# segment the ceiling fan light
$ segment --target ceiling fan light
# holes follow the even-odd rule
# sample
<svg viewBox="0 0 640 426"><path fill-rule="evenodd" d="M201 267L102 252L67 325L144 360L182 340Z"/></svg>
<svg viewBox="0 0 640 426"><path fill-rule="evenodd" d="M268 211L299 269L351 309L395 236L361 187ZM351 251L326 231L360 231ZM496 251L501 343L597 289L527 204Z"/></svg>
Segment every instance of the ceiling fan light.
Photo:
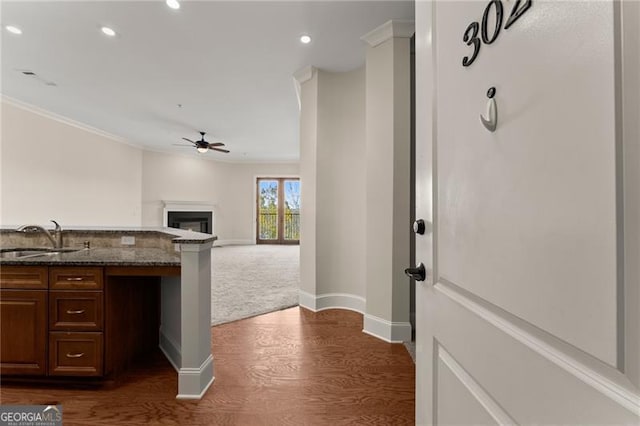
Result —
<svg viewBox="0 0 640 426"><path fill-rule="evenodd" d="M200 153L205 153L210 149L207 147L197 147L197 151Z"/></svg>

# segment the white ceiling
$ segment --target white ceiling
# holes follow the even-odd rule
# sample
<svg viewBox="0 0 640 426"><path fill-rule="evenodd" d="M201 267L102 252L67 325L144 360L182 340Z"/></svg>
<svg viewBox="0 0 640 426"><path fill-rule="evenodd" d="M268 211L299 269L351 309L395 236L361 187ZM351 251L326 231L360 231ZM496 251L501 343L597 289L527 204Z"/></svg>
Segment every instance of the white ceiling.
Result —
<svg viewBox="0 0 640 426"><path fill-rule="evenodd" d="M180 10L169 9L163 1L1 1L2 34L1 43L2 94L92 126L123 138L132 144L155 150L203 156L228 161L295 161L299 158L298 127L298 105L292 78L294 72L308 65L332 71L347 71L364 64L365 46L360 37L390 19L413 19L413 2L395 1L250 2L242 1L182 1ZM223 141L231 152L198 154L191 148L172 146L184 137L197 140L199 130L206 131L208 142ZM112 27L118 34L114 39L104 36L99 29L104 25ZM21 36L10 34L3 28L13 24L24 30ZM313 39L309 45L300 44L299 37L308 33ZM34 71L41 79L24 76L19 70ZM46 85L45 81L53 81L57 86Z"/></svg>

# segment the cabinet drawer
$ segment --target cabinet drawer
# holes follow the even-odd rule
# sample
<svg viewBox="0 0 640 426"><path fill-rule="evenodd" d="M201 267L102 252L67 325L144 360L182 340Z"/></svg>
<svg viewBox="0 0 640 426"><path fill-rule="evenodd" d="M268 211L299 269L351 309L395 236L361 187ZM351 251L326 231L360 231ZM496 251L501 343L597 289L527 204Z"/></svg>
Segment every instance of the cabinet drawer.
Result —
<svg viewBox="0 0 640 426"><path fill-rule="evenodd" d="M13 266L2 266L0 269L0 288L15 289L48 289L48 271L47 267Z"/></svg>
<svg viewBox="0 0 640 426"><path fill-rule="evenodd" d="M98 332L82 332L76 333L54 332L50 332L49 341L49 375L56 376L101 376L103 371L103 334Z"/></svg>
<svg viewBox="0 0 640 426"><path fill-rule="evenodd" d="M51 267L49 270L49 280L51 289L103 289L103 268L99 267L78 268L76 267Z"/></svg>
<svg viewBox="0 0 640 426"><path fill-rule="evenodd" d="M103 295L102 291L50 291L49 296L49 330L86 331L101 331L103 326Z"/></svg>

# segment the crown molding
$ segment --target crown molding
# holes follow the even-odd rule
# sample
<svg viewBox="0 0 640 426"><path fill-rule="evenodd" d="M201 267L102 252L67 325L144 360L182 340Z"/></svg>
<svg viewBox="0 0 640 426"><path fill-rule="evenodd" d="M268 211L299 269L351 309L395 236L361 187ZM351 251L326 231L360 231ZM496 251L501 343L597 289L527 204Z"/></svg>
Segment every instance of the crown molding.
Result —
<svg viewBox="0 0 640 426"><path fill-rule="evenodd" d="M299 110L301 110L301 85L306 82L312 79L316 70L316 68L310 65L309 65L293 73L294 86L298 102Z"/></svg>
<svg viewBox="0 0 640 426"><path fill-rule="evenodd" d="M216 163L235 165L282 165L299 164L299 158L261 159L248 159L244 160L240 159L224 159L203 154L193 155L192 154L176 152L166 148L159 148L148 146L144 146L142 149L143 153L145 152L164 155L172 157L179 157L187 159L206 161Z"/></svg>
<svg viewBox="0 0 640 426"><path fill-rule="evenodd" d="M295 72L294 72L293 76L296 81L300 84L302 84L311 79L316 71L316 68L310 65L309 65L305 67Z"/></svg>
<svg viewBox="0 0 640 426"><path fill-rule="evenodd" d="M140 149L143 148L139 145L133 144L124 138L86 124L30 104L2 94L0 94L0 100L4 103L58 122L77 128L102 137Z"/></svg>
<svg viewBox="0 0 640 426"><path fill-rule="evenodd" d="M410 38L415 32L415 25L414 21L404 20L391 20L386 22L377 28L362 36L361 39L372 47L375 47L392 38Z"/></svg>

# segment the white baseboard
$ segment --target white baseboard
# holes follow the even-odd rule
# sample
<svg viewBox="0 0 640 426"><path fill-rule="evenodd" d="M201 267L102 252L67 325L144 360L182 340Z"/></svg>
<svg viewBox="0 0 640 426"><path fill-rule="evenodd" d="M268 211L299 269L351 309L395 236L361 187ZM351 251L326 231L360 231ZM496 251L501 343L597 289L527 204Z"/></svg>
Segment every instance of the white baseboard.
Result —
<svg viewBox="0 0 640 426"><path fill-rule="evenodd" d="M172 365L176 371L179 371L179 367L182 363L181 358L181 352L180 345L178 344L171 338L165 333L162 327L160 327L159 334L159 347L165 356Z"/></svg>
<svg viewBox="0 0 640 426"><path fill-rule="evenodd" d="M299 306L303 307L314 312L317 312L316 305L316 298L313 294L306 292L302 290L299 290Z"/></svg>
<svg viewBox="0 0 640 426"><path fill-rule="evenodd" d="M299 305L304 308L316 312L328 309L345 309L354 311L364 315L364 325L363 332L370 335L390 343L400 343L406 341L411 341L411 332L412 330L410 322L391 322L375 316L371 315L365 313L366 307L366 299L362 297L350 294L340 293L325 293L317 296L299 289Z"/></svg>
<svg viewBox="0 0 640 426"><path fill-rule="evenodd" d="M159 333L159 348L177 372L178 374L178 392L177 399L201 399L213 382L215 378L213 374L213 358L211 354L198 368L181 367L182 361L180 347L176 342L167 335L161 327Z"/></svg>
<svg viewBox="0 0 640 426"><path fill-rule="evenodd" d="M364 327L363 332L370 335L378 338L390 343L400 343L406 341L411 341L411 326L410 322L391 322L386 320L369 314L364 314Z"/></svg>
<svg viewBox="0 0 640 426"><path fill-rule="evenodd" d="M307 292L300 290L299 293L299 305L314 312L330 309L345 309L354 311L363 314L366 306L366 300L362 297L350 294L342 293L329 293L316 296Z"/></svg>
<svg viewBox="0 0 640 426"><path fill-rule="evenodd" d="M213 382L215 378L213 374L213 358L210 354L200 367L192 368L183 367L178 370L178 394L175 399L201 399Z"/></svg>
<svg viewBox="0 0 640 426"><path fill-rule="evenodd" d="M233 239L229 239L227 240L218 240L214 241L214 247L220 246L239 245L254 245L256 244L255 240L249 240Z"/></svg>

